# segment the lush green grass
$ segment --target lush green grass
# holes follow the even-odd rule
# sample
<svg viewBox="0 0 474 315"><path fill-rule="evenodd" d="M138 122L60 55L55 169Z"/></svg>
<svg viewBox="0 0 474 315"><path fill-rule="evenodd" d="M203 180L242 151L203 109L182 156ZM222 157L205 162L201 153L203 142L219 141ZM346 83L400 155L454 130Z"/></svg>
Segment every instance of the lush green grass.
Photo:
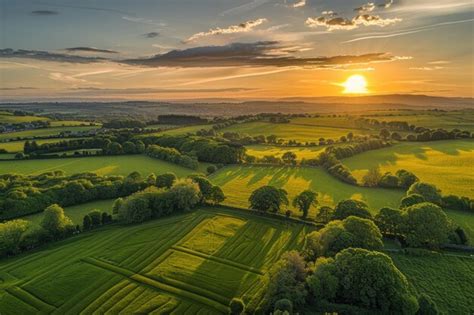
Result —
<svg viewBox="0 0 474 315"><path fill-rule="evenodd" d="M248 199L253 190L265 185L271 185L276 187L283 188L288 191L289 197L291 199L303 190L308 189L318 192L318 199L321 205L333 205L342 200L352 198L366 201L374 214L384 206L398 207L400 200L405 193L400 190L395 190L374 188L358 187L343 183L327 173L322 168L307 168L242 166L224 167L210 177L211 181L220 186L223 190L226 196L225 204L242 207L248 207ZM311 211L310 216L314 216L314 210Z"/></svg>
<svg viewBox="0 0 474 315"><path fill-rule="evenodd" d="M90 125L90 122L85 121L67 120L61 120L59 121L50 121L51 128L52 127L57 127L76 126L86 126ZM101 124L99 123L92 123L97 126L101 126Z"/></svg>
<svg viewBox="0 0 474 315"><path fill-rule="evenodd" d="M373 117L366 117L369 118L374 118L380 121L405 121L413 125L432 129L443 128L449 130L457 128L463 130L467 130L474 131L474 111L470 110L464 111L434 112L421 111L415 112L395 112L390 114Z"/></svg>
<svg viewBox="0 0 474 315"><path fill-rule="evenodd" d="M0 124L1 124L24 123L36 121L42 121L49 120L49 119L45 117L29 116L15 116L8 112L0 112Z"/></svg>
<svg viewBox="0 0 474 315"><path fill-rule="evenodd" d="M471 314L474 310L474 257L456 257L440 255L419 257L408 256L401 254L390 254L396 266L405 274L411 285L413 292L418 295L422 293L428 294L436 303L440 310L447 314Z"/></svg>
<svg viewBox="0 0 474 315"><path fill-rule="evenodd" d="M251 146L246 146L247 150L247 154L258 158L262 158L266 155L271 155L275 156L280 157L286 152L291 151L297 155L297 160L306 159L312 159L317 157L325 148L325 146L309 147L283 147L263 145L249 145Z"/></svg>
<svg viewBox="0 0 474 315"><path fill-rule="evenodd" d="M261 298L261 282L263 275L284 252L291 249L301 249L306 233L310 231L308 226L255 216L246 213L213 208L199 210L192 213L131 226L115 225L51 245L45 249L12 259L0 261L0 299L2 303L2 314L21 314L42 312L66 313L126 313L220 314L228 312L227 306L232 297L241 297L249 305L256 306Z"/></svg>
<svg viewBox="0 0 474 315"><path fill-rule="evenodd" d="M72 126L70 127L63 127L45 128L22 131L17 132L0 134L0 140L13 139L29 137L39 137L54 136L58 135L62 132L68 131L75 132L81 131L85 131L100 128L96 126Z"/></svg>
<svg viewBox="0 0 474 315"><path fill-rule="evenodd" d="M280 138L287 140L295 140L303 143L308 142L318 142L319 138L331 139L335 140L351 132L355 135L365 135L379 132L363 129L359 129L355 128L353 121L346 118L299 118L292 119L290 123L251 122L247 123L236 124L220 130L222 132L236 132L252 136L261 135L275 135Z"/></svg>
<svg viewBox="0 0 474 315"><path fill-rule="evenodd" d="M361 178L366 172L370 168L378 165L384 173L385 171L395 172L399 169L405 169L414 172L421 180L434 184L442 190L444 194L454 194L467 196L474 198L474 140L449 140L421 143L417 142L411 143L401 143L395 146L378 150L366 152L344 160L343 163L351 169L356 177Z"/></svg>
<svg viewBox="0 0 474 315"><path fill-rule="evenodd" d="M64 208L66 215L72 220L74 224L78 224L82 225L83 217L91 211L96 209L102 211L100 212L105 212L112 213L112 208L115 198L110 200L101 200ZM43 217L43 213L38 213L30 215L21 218L32 222L37 225L41 221Z"/></svg>
<svg viewBox="0 0 474 315"><path fill-rule="evenodd" d="M182 127L168 130L165 130L160 132L147 134L143 136L158 135L174 135L172 136L179 135L184 135L190 133L195 133L200 130L205 129L207 130L212 128L213 125L209 124L204 124L206 125L195 125ZM161 125L157 125L159 129Z"/></svg>
<svg viewBox="0 0 474 315"><path fill-rule="evenodd" d="M463 228L467 235L471 246L474 246L474 214L463 211L457 210L446 210L447 215L448 215L455 224Z"/></svg>
<svg viewBox="0 0 474 315"><path fill-rule="evenodd" d="M24 147L25 140L20 141L0 142L0 149L4 149L10 152L14 153L23 151ZM52 139L45 139L37 140L35 141L39 144L50 143L55 143L66 140L73 140L70 138L66 138L68 139L62 138L54 138ZM82 138L72 138L75 140L80 139L84 139Z"/></svg>
<svg viewBox="0 0 474 315"><path fill-rule="evenodd" d="M141 172L142 176L147 176L151 173L159 174L167 172L172 172L179 176L185 176L192 173L197 172L177 165L148 157L144 155L126 155L122 156L105 156L74 158L12 161L0 161L0 174L8 173L31 174L39 174L50 171L58 170L62 170L69 174L88 172L93 172L99 175L127 175L135 171ZM204 171L206 165L202 164L200 169Z"/></svg>

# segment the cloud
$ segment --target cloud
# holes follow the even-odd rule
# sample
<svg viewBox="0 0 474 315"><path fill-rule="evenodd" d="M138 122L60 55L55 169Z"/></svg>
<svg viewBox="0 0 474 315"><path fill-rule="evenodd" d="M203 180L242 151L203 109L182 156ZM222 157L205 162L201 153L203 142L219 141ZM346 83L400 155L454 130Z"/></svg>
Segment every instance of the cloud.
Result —
<svg viewBox="0 0 474 315"><path fill-rule="evenodd" d="M403 21L399 18L385 19L377 15L364 14L358 15L351 19L340 17L335 17L333 12L331 10L332 15L326 14L316 18L308 18L306 21L306 25L312 28L325 27L328 31L339 30L350 30L355 29L362 25L365 26L376 26L383 27Z"/></svg>
<svg viewBox="0 0 474 315"><path fill-rule="evenodd" d="M246 21L237 25L232 25L225 28L219 28L211 29L206 32L200 32L195 34L188 38L185 42L191 42L203 37L219 35L227 34L240 33L250 32L256 27L268 21L264 18L258 18L260 19Z"/></svg>
<svg viewBox="0 0 474 315"><path fill-rule="evenodd" d="M412 67L408 68L411 70L426 71L432 71L444 69L444 67L438 66L430 67L426 66L424 67Z"/></svg>
<svg viewBox="0 0 474 315"><path fill-rule="evenodd" d="M298 8L306 6L307 2L306 0L297 0L297 1L293 3L288 5L290 7L294 8Z"/></svg>
<svg viewBox="0 0 474 315"><path fill-rule="evenodd" d="M122 19L126 20L126 21L138 23L147 25L151 25L156 26L163 27L167 26L167 24L163 22L157 22L153 20L140 17L136 17L125 15L127 16L122 16Z"/></svg>
<svg viewBox="0 0 474 315"><path fill-rule="evenodd" d="M57 72L54 72L49 74L49 78L53 80L62 82L67 83L71 83L75 84L82 83L86 83L87 81L83 79L79 79L73 76L72 76Z"/></svg>
<svg viewBox="0 0 474 315"><path fill-rule="evenodd" d="M93 47L73 47L69 48L65 48L66 51L71 52L85 52L100 53L117 54L118 52L116 51L104 49L100 49Z"/></svg>
<svg viewBox="0 0 474 315"><path fill-rule="evenodd" d="M51 10L34 10L36 11L32 11L31 14L37 16L43 16L58 15L59 13L59 12Z"/></svg>
<svg viewBox="0 0 474 315"><path fill-rule="evenodd" d="M444 65L449 64L452 62L445 60L438 60L434 61L428 62L428 64L435 65Z"/></svg>
<svg viewBox="0 0 474 315"><path fill-rule="evenodd" d="M20 86L18 87L0 87L0 91L8 91L25 90L34 90L38 88L34 87L26 87Z"/></svg>
<svg viewBox="0 0 474 315"><path fill-rule="evenodd" d="M359 7L354 9L354 11L358 12L359 14L371 12L376 8L376 6L373 2L369 2Z"/></svg>
<svg viewBox="0 0 474 315"><path fill-rule="evenodd" d="M256 88L245 88L241 87L231 88L214 88L192 89L186 88L182 89L168 88L127 88L123 89L107 88L85 87L78 87L78 88L69 89L75 93L73 94L88 95L88 94L97 95L98 92L102 95L132 95L145 94L182 93L208 93L225 92L232 93L257 90Z"/></svg>
<svg viewBox="0 0 474 315"><path fill-rule="evenodd" d="M352 64L366 64L374 62L378 62L398 60L396 56L392 56L386 53L374 53L361 55L345 56L316 57L312 58L298 58L288 53L295 50L287 47L281 46L277 41L267 41L266 42L244 43L234 43L222 46L204 46L191 48L183 50L174 50L167 53L153 56L149 58L125 60L124 63L153 67L178 67L182 68L193 67L236 67L249 66L290 67L294 66L316 68L326 68Z"/></svg>
<svg viewBox="0 0 474 315"><path fill-rule="evenodd" d="M143 34L144 37L147 38L155 38L159 36L160 34L157 32L151 32Z"/></svg>
<svg viewBox="0 0 474 315"><path fill-rule="evenodd" d="M220 14L221 16L232 15L239 15L246 12L251 11L271 1L272 0L255 0L240 6L229 9L225 11Z"/></svg>
<svg viewBox="0 0 474 315"><path fill-rule="evenodd" d="M102 62L108 60L108 59L100 57L81 56L50 52L45 51L29 50L21 50L23 49L16 50L8 48L4 49L0 49L0 58L17 58L32 59L46 61L56 62L77 63L89 63Z"/></svg>

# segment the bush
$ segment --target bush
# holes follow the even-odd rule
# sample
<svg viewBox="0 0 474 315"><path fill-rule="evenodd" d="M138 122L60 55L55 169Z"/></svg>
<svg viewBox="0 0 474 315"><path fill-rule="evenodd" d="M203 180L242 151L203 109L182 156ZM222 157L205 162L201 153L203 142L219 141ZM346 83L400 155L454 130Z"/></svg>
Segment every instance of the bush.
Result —
<svg viewBox="0 0 474 315"><path fill-rule="evenodd" d="M20 241L23 235L27 230L29 225L28 221L19 219L15 220L8 221L4 223L0 223L0 257L3 257L9 255L17 254L20 249Z"/></svg>
<svg viewBox="0 0 474 315"><path fill-rule="evenodd" d="M276 311L287 312L290 314L292 314L293 310L293 303L288 299L281 299L277 301L276 301L274 306L274 310Z"/></svg>
<svg viewBox="0 0 474 315"><path fill-rule="evenodd" d="M245 305L243 301L242 300L237 298L233 298L230 302L229 306L231 315L239 315L243 313L245 309Z"/></svg>
<svg viewBox="0 0 474 315"><path fill-rule="evenodd" d="M401 199L401 206L399 206L403 209L419 203L425 202L426 201L424 197L422 195L418 194L410 194Z"/></svg>
<svg viewBox="0 0 474 315"><path fill-rule="evenodd" d="M279 212L281 205L288 205L287 192L282 189L278 189L272 186L264 186L259 188L252 192L251 196L249 197L250 207L257 210L264 211Z"/></svg>
<svg viewBox="0 0 474 315"><path fill-rule="evenodd" d="M335 209L333 219L342 220L350 216L357 216L362 218L371 219L372 217L368 209L368 205L361 201L350 199L344 200L338 203Z"/></svg>
<svg viewBox="0 0 474 315"><path fill-rule="evenodd" d="M434 185L421 182L416 182L411 186L407 192L407 195L414 194L418 194L422 196L428 202L434 203L439 205L440 203L441 205L441 194L440 190L435 187Z"/></svg>
<svg viewBox="0 0 474 315"><path fill-rule="evenodd" d="M156 186L159 188L171 188L177 179L176 175L173 173L163 173L165 174L158 175L156 179Z"/></svg>
<svg viewBox="0 0 474 315"><path fill-rule="evenodd" d="M206 168L208 169L206 169L208 174L212 174L216 172L217 171L217 167L215 165L211 165Z"/></svg>
<svg viewBox="0 0 474 315"><path fill-rule="evenodd" d="M429 296L425 294L421 294L418 299L419 308L417 313L415 314L420 315L436 315L441 314L437 306L433 300Z"/></svg>
<svg viewBox="0 0 474 315"><path fill-rule="evenodd" d="M71 227L73 227L72 222L64 213L64 209L57 204L53 204L44 210L43 218L41 222L40 221L40 226L51 234L53 238L60 238L66 235L71 231Z"/></svg>

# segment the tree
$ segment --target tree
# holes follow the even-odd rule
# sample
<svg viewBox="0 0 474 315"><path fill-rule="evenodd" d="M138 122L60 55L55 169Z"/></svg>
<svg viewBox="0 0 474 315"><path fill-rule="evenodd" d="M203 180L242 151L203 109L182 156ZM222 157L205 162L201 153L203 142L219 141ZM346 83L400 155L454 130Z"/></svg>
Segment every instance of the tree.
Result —
<svg viewBox="0 0 474 315"><path fill-rule="evenodd" d="M316 221L319 222L326 224L327 223L331 220L334 215L334 209L330 207L326 206L321 206L323 207L320 207L318 212L316 216Z"/></svg>
<svg viewBox="0 0 474 315"><path fill-rule="evenodd" d="M90 230L92 227L92 220L90 216L89 215L85 215L83 219L83 229L86 230Z"/></svg>
<svg viewBox="0 0 474 315"><path fill-rule="evenodd" d="M373 168L370 168L367 173L366 173L362 179L362 182L364 186L371 187L377 187L382 177L382 175L379 168L377 167Z"/></svg>
<svg viewBox="0 0 474 315"><path fill-rule="evenodd" d="M101 217L101 224L104 225L108 224L112 222L112 215L110 215L110 214L106 212L102 212Z"/></svg>
<svg viewBox="0 0 474 315"><path fill-rule="evenodd" d="M106 153L110 155L118 155L123 153L123 149L121 144L117 142L112 142L107 146L106 151Z"/></svg>
<svg viewBox="0 0 474 315"><path fill-rule="evenodd" d="M434 185L421 182L416 182L412 185L411 185L407 192L407 195L414 194L418 194L422 196L428 202L439 204L441 203L441 193L439 189L435 186Z"/></svg>
<svg viewBox="0 0 474 315"><path fill-rule="evenodd" d="M279 212L281 205L288 205L287 193L285 190L276 188L272 186L263 186L253 191L249 198L250 206L253 209L264 211Z"/></svg>
<svg viewBox="0 0 474 315"><path fill-rule="evenodd" d="M230 310L230 315L239 315L243 313L245 309L245 305L242 299L237 298L233 298L230 302L229 306Z"/></svg>
<svg viewBox="0 0 474 315"><path fill-rule="evenodd" d="M305 288L305 280L307 273L304 260L295 250L284 254L280 260L275 264L271 268L265 276L264 280L267 285L267 290L264 299L266 306L265 308L269 310L275 307L276 302L282 299L287 299L291 301L295 308L301 307L305 302L307 292Z"/></svg>
<svg viewBox="0 0 474 315"><path fill-rule="evenodd" d="M25 220L18 219L0 223L0 257L5 256L11 254L15 254L19 252L19 247L20 241L23 235L27 230L29 226L29 222Z"/></svg>
<svg viewBox="0 0 474 315"><path fill-rule="evenodd" d="M206 168L208 169L206 169L208 174L212 174L216 172L217 171L217 167L215 165L211 165Z"/></svg>
<svg viewBox="0 0 474 315"><path fill-rule="evenodd" d="M40 226L50 233L54 237L52 238L57 238L62 236L71 225L72 227L72 222L69 217L64 214L64 209L57 204L53 204L45 209L43 213L43 218L41 222L40 221Z"/></svg>
<svg viewBox="0 0 474 315"><path fill-rule="evenodd" d="M383 175L379 182L379 186L386 188L395 188L399 187L399 179L398 177L393 175L389 172Z"/></svg>
<svg viewBox="0 0 474 315"><path fill-rule="evenodd" d="M414 314L418 307L417 299L410 293L407 279L396 267L390 257L382 253L358 248L348 248L337 254L334 259L320 258L324 263L316 262L314 271L307 281L314 298L347 304L368 309L376 310L384 314ZM324 288L329 292L323 292Z"/></svg>
<svg viewBox="0 0 474 315"><path fill-rule="evenodd" d="M400 187L406 188L407 189L416 182L419 181L418 177L411 172L401 169L396 172L396 176L400 179L399 180Z"/></svg>
<svg viewBox="0 0 474 315"><path fill-rule="evenodd" d="M424 197L422 195L418 194L410 194L403 198L402 197L400 208L402 208L403 209L419 203L425 202L426 201Z"/></svg>
<svg viewBox="0 0 474 315"><path fill-rule="evenodd" d="M88 214L91 220L92 227L97 227L101 225L102 214L100 210L96 209L93 210L88 213Z"/></svg>
<svg viewBox="0 0 474 315"><path fill-rule="evenodd" d="M176 210L181 211L188 211L194 207L199 203L200 199L200 190L198 184L188 179L189 180L181 180L177 181L169 191L169 192L172 197L173 205Z"/></svg>
<svg viewBox="0 0 474 315"><path fill-rule="evenodd" d="M318 203L317 198L317 193L314 192L310 190L306 190L297 195L293 200L293 206L298 208L303 214L302 215L303 218L307 218L308 212L311 206L315 206L316 207Z"/></svg>
<svg viewBox="0 0 474 315"><path fill-rule="evenodd" d="M385 208L380 209L379 213L375 217L375 221L380 230L385 234L398 235L402 233L404 223L401 210L395 209L385 207Z"/></svg>
<svg viewBox="0 0 474 315"><path fill-rule="evenodd" d="M274 309L274 311L287 312L288 314L292 314L293 312L293 304L289 299L283 298L285 299L281 299L275 302Z"/></svg>
<svg viewBox="0 0 474 315"><path fill-rule="evenodd" d="M171 188L177 179L176 175L173 173L163 173L165 174L158 175L156 181L156 186L159 188Z"/></svg>
<svg viewBox="0 0 474 315"><path fill-rule="evenodd" d="M209 200L211 196L213 185L208 179L201 175L191 175L187 177L190 178L193 182L197 183L202 196L203 202Z"/></svg>
<svg viewBox="0 0 474 315"><path fill-rule="evenodd" d="M296 158L297 158L296 154L290 151L286 152L282 155L282 160L287 164L295 165L296 163Z"/></svg>
<svg viewBox="0 0 474 315"><path fill-rule="evenodd" d="M449 222L446 214L440 207L432 203L425 202L408 207L404 212L403 216L405 223L405 234L407 243L413 247L422 247L426 246L430 248L438 248L447 241L450 230Z"/></svg>
<svg viewBox="0 0 474 315"><path fill-rule="evenodd" d="M123 152L126 154L132 154L137 153L136 145L133 142L127 141L123 143Z"/></svg>
<svg viewBox="0 0 474 315"><path fill-rule="evenodd" d="M351 216L341 221L337 220L329 222L323 229L311 233L307 235L305 250L306 254L309 259L313 259L320 256L333 256L342 250L350 247L354 247L370 249L379 249L383 247L382 236L377 226L370 220Z"/></svg>
<svg viewBox="0 0 474 315"><path fill-rule="evenodd" d="M388 139L390 136L390 131L386 129L382 129L380 132L380 136L384 139Z"/></svg>
<svg viewBox="0 0 474 315"><path fill-rule="evenodd" d="M147 185L151 186L156 184L157 176L153 173L152 173L147 177L146 181Z"/></svg>
<svg viewBox="0 0 474 315"><path fill-rule="evenodd" d="M124 202L123 198L117 198L114 202L112 208L112 213L114 214L118 214L119 212L120 207L122 206Z"/></svg>
<svg viewBox="0 0 474 315"><path fill-rule="evenodd" d="M144 197L144 196L140 194L136 194L131 196L125 200L123 204L119 209L118 213L120 220L124 221L124 222L129 224L138 223L144 222L152 217L152 213L151 209L149 205L149 200Z"/></svg>
<svg viewBox="0 0 474 315"><path fill-rule="evenodd" d="M367 204L361 201L350 199L344 200L338 203L335 209L334 214L334 219L342 220L350 216L357 216L363 218L371 219L372 217L368 209Z"/></svg>
<svg viewBox="0 0 474 315"><path fill-rule="evenodd" d="M436 304L431 298L431 297L425 294L421 294L418 298L419 309L418 310L416 314L419 315L436 315L441 314Z"/></svg>
<svg viewBox="0 0 474 315"><path fill-rule="evenodd" d="M222 203L225 199L225 196L223 191L222 190L219 186L213 186L211 189L211 191L208 200L217 205L218 204Z"/></svg>

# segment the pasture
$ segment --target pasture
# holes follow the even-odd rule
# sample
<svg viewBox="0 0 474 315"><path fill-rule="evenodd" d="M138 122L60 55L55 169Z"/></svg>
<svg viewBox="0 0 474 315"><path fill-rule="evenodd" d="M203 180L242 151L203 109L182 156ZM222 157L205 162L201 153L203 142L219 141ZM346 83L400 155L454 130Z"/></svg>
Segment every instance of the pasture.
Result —
<svg viewBox="0 0 474 315"><path fill-rule="evenodd" d="M324 124L318 126L317 118L300 118L296 119L292 119L290 123L249 122L247 123L236 124L220 130L220 132L236 132L252 136L263 135L274 135L285 140L295 140L302 143L309 142L318 142L320 138L331 139L335 140L351 132L355 135L364 135L374 133L378 133L378 131L372 131L364 129L360 129L352 128L351 125L338 125L336 122L334 125L328 126L327 117L324 121Z"/></svg>
<svg viewBox="0 0 474 315"><path fill-rule="evenodd" d="M249 307L257 308L262 295L262 277L285 251L302 248L304 237L311 229L300 224L259 217L247 213L216 208L204 208L194 212L131 226L114 225L50 245L45 249L0 262L0 299L2 303L2 314L63 313L87 313L222 314L228 312L228 304L233 297L241 297Z"/></svg>
<svg viewBox="0 0 474 315"><path fill-rule="evenodd" d="M368 169L372 167L379 166L382 172L395 172L399 169L405 169L413 172L423 181L434 184L441 189L444 194L455 194L474 198L474 140L446 140L448 141L418 142L411 142L401 143L392 147L362 153L347 159L343 159L343 163L352 170L357 179L361 179Z"/></svg>
<svg viewBox="0 0 474 315"><path fill-rule="evenodd" d="M290 201L299 193L307 188L319 193L318 200L321 205L326 205L333 206L338 202L342 200L352 198L361 200L367 203L374 214L381 208L387 206L394 207L398 207L400 200L405 193L401 190L359 187L346 184L338 180L320 168L289 167L239 166L230 166L222 169L209 177L211 181L222 188L226 196L224 203L229 205L247 208L249 206L248 199L253 191L258 188L265 185L271 185L276 187L285 189L288 193ZM315 212L313 208L309 215L314 218ZM295 214L300 215L296 211ZM297 211L291 207L292 210Z"/></svg>
<svg viewBox="0 0 474 315"><path fill-rule="evenodd" d="M324 151L325 146L304 147L282 147L266 145L250 145L246 146L248 155L254 156L258 158L262 158L267 155L277 156L281 158L285 152L292 152L296 154L297 160L308 159L313 159L317 157L320 153Z"/></svg>
<svg viewBox="0 0 474 315"><path fill-rule="evenodd" d="M88 131L100 128L97 126L73 126L67 127L58 127L48 128L34 129L22 131L8 133L4 133L0 134L0 141L2 140L23 138L44 137L51 137L58 136L61 132L65 132L69 131L74 132Z"/></svg>
<svg viewBox="0 0 474 315"><path fill-rule="evenodd" d="M156 135L154 136L167 135L175 136L180 135L185 135L189 133L193 134L202 129L206 129L207 130L211 129L213 125L211 124L206 124L202 125L197 125L185 126L177 128L162 131L154 133L150 133L143 136L151 136ZM164 128L162 127L158 127L163 125L155 125L159 128Z"/></svg>
<svg viewBox="0 0 474 315"><path fill-rule="evenodd" d="M24 143L26 142L24 139L20 141L0 142L0 149L4 149L8 152L13 153L22 152L24 148ZM73 140L84 139L82 138L53 138L51 139L46 139L34 140L38 143L36 144L52 143L56 143L62 141L69 140Z"/></svg>
<svg viewBox="0 0 474 315"><path fill-rule="evenodd" d="M64 210L65 214L71 219L74 224L82 225L84 216L93 210L100 210L101 212L105 212L112 213L112 208L115 198L110 200L100 200L68 207L65 207ZM34 224L39 224L43 217L43 212L38 213L22 217L21 219L30 221Z"/></svg>
<svg viewBox="0 0 474 315"><path fill-rule="evenodd" d="M463 257L461 255L458 257L440 254L417 257L412 255L395 254L391 253L390 255L396 265L408 279L412 291L417 294L424 293L429 295L436 303L441 312L448 314L471 314L474 309L474 258L469 256Z"/></svg>
<svg viewBox="0 0 474 315"><path fill-rule="evenodd" d="M25 123L37 121L46 121L50 119L45 117L31 116L16 116L9 112L0 112L0 124L8 124Z"/></svg>
<svg viewBox="0 0 474 315"><path fill-rule="evenodd" d="M56 159L34 160L8 161L0 161L0 174L10 173L27 174L33 175L56 170L62 170L68 174L91 172L101 175L122 175L126 176L132 172L137 171L143 176L147 176L151 173L159 174L167 172L172 172L181 177L197 172L180 166L143 155L125 155L121 156L107 156L87 157ZM200 164L200 171L204 171L206 166L205 164Z"/></svg>
<svg viewBox="0 0 474 315"><path fill-rule="evenodd" d="M92 123L90 122L85 121L69 120L52 120L54 121L50 121L50 126L53 127L61 127L80 126L88 126ZM93 125L97 126L101 126L101 124L99 123L94 122Z"/></svg>

